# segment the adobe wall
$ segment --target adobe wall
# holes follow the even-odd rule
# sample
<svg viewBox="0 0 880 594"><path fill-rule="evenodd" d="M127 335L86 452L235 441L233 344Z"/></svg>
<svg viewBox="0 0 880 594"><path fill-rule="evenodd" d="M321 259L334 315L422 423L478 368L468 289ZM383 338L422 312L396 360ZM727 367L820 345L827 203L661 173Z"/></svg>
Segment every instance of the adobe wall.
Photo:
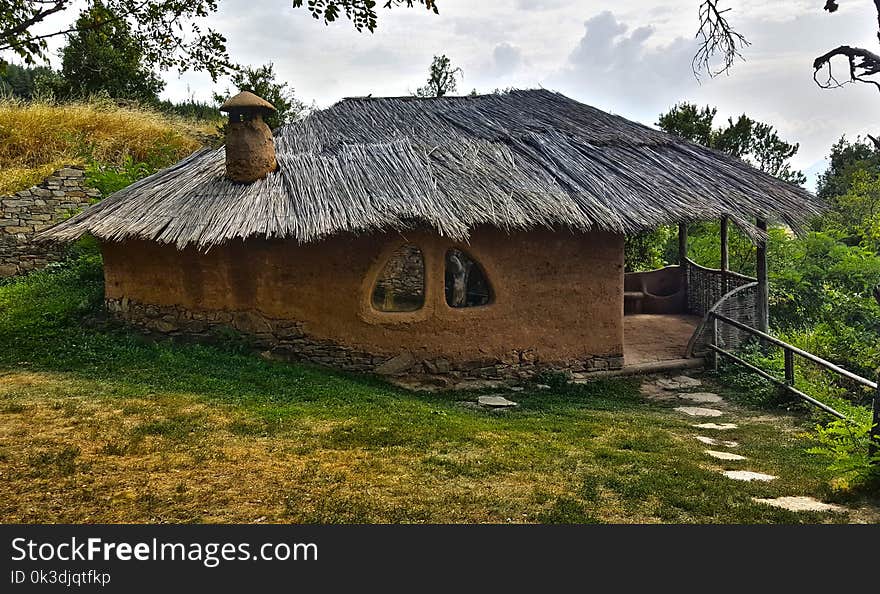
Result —
<svg viewBox="0 0 880 594"><path fill-rule="evenodd" d="M81 169L66 167L55 172L40 184L18 192L13 196L0 197L0 278L24 273L60 259L64 253L64 247L56 244L32 242L34 234L88 205L91 198L100 197L100 191L85 186L84 173Z"/></svg>
<svg viewBox="0 0 880 594"><path fill-rule="evenodd" d="M507 233L492 228L474 231L469 245L458 245L429 232L336 237L302 247L291 241L242 241L202 253L140 241L103 244L107 306L120 317L148 328L171 334L205 334L215 325L228 325L252 335L275 354L364 371L452 373L485 377L526 376L544 367L585 371L623 366L623 237L614 234L537 231ZM388 257L406 242L418 245L424 253L426 282L424 307L416 312L388 313L375 311L370 302L373 285ZM470 254L482 265L495 293L493 303L473 308L450 308L444 299L444 268L445 251L454 245Z"/></svg>

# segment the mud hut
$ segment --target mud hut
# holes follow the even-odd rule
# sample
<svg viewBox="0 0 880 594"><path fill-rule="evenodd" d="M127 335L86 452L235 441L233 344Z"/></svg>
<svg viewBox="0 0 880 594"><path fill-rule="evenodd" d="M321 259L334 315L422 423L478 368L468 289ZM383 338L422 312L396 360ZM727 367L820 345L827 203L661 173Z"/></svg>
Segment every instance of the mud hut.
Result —
<svg viewBox="0 0 880 594"><path fill-rule="evenodd" d="M229 100L230 122L225 149L204 150L117 193L43 233L45 240L68 241L88 233L102 241L107 308L130 323L168 334L210 335L217 326L230 326L250 335L274 355L363 371L490 377L524 377L546 367L582 373L685 357L699 317L716 299L750 281L723 269L706 272L683 258L678 267L640 275L624 275L624 237L661 226L718 218L733 222L762 245L768 218L798 229L822 207L812 195L725 155L541 89L480 96L432 98L350 98L270 133L261 118L272 106L250 94ZM766 280L755 285L753 314L760 323L766 309Z"/></svg>

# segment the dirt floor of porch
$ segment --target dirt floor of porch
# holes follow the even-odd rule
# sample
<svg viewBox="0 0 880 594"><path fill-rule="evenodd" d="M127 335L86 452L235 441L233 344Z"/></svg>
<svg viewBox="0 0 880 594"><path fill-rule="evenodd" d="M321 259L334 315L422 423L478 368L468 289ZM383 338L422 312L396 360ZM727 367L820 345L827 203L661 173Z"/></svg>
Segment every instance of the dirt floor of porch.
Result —
<svg viewBox="0 0 880 594"><path fill-rule="evenodd" d="M686 358L687 344L702 319L698 315L661 315L639 314L624 316L624 362L625 368L636 366L649 365L682 360Z"/></svg>

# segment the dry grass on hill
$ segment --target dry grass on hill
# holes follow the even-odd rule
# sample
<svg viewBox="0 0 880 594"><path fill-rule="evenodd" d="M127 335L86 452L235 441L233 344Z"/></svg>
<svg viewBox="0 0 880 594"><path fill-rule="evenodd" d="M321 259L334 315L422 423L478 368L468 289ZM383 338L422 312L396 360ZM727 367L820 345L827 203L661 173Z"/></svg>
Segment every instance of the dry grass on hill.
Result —
<svg viewBox="0 0 880 594"><path fill-rule="evenodd" d="M112 165L119 165L128 157L137 162L173 162L189 154L202 144L201 140L213 133L212 123L191 121L142 108L120 107L109 101L80 102L67 104L27 103L15 100L0 100L0 195L10 194L39 182L61 165L82 164L90 160Z"/></svg>

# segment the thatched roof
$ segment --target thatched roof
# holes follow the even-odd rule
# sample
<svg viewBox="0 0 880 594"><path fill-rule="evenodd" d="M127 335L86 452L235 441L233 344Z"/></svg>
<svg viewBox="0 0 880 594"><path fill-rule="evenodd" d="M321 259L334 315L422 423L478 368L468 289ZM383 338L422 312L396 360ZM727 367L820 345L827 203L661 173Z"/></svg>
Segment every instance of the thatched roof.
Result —
<svg viewBox="0 0 880 594"><path fill-rule="evenodd" d="M797 228L822 208L815 196L754 169L741 161L542 89L480 96L435 98L349 98L276 131L275 144L279 168L266 178L247 185L233 183L224 177L224 149L205 150L134 184L41 234L46 239L71 240L87 232L106 240L138 238L204 249L231 240L253 237L288 238L307 243L336 233L409 228L428 225L444 236L464 241L475 226L490 225L504 229L543 227L634 233L666 224L728 216L753 235L758 233L750 222L755 217L781 221Z"/></svg>

